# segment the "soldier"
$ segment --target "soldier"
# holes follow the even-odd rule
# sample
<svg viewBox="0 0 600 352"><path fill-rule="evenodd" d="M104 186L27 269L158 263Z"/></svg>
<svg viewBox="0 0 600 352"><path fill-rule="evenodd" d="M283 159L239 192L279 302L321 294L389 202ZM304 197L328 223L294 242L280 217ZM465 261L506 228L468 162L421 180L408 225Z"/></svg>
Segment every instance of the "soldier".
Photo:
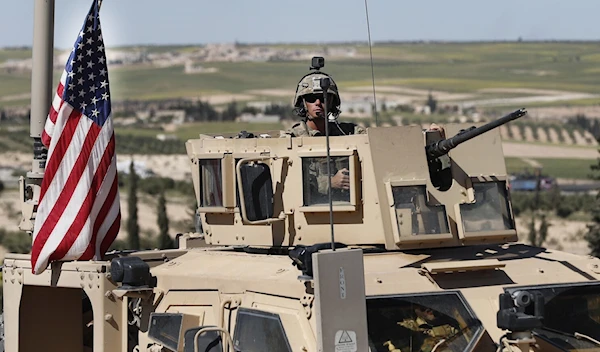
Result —
<svg viewBox="0 0 600 352"><path fill-rule="evenodd" d="M329 136L339 136L365 133L365 129L353 123L338 122L337 118L340 113L340 105L341 101L335 81L328 75L317 70L305 75L298 83L293 103L295 113L303 119L286 132L293 137L308 136L325 136L325 124L328 120ZM326 162L324 158L314 158L313 162L308 167L309 189L313 204L322 203L327 193L328 186ZM350 186L349 171L342 160L332 163L332 173L331 182L334 200L345 200L341 198L349 198L349 193L339 192L343 190L348 190ZM323 90L321 86L321 79L330 79L330 86L327 91L328 97L328 117L325 117Z"/></svg>
<svg viewBox="0 0 600 352"><path fill-rule="evenodd" d="M294 137L309 136L326 136L325 125L327 121L328 125L329 136L340 136L366 133L365 129L353 123L345 122L338 122L337 118L341 112L340 107L341 101L336 83L328 74L320 71L320 67L312 67L312 71L301 78L297 85L296 92L293 99L294 113L303 119L285 132ZM313 158L312 162L308 167L308 198L312 199L311 204L320 204L324 203L328 188L327 170L325 158ZM333 193L333 200L345 202L350 200L348 191L350 187L350 177L348 168L343 166L349 162L346 156L345 161L340 158L332 162L331 173L331 185ZM329 79L330 85L327 91L327 117L325 114L322 79ZM439 129L438 125L432 124L430 129Z"/></svg>
<svg viewBox="0 0 600 352"><path fill-rule="evenodd" d="M409 319L405 319L397 324L414 332L421 334L422 342L419 352L431 352L436 345L441 342L456 335L459 331L457 328L458 324L448 317L444 317L430 308L418 305L416 305L414 309L416 317ZM392 346L386 345L390 351L397 351L396 346Z"/></svg>
<svg viewBox="0 0 600 352"><path fill-rule="evenodd" d="M329 135L336 136L365 133L364 128L360 127L353 123L341 123L336 120L341 112L340 107L341 101L336 83L329 75L319 71L315 71L306 75L299 81L293 101L294 113L303 119L286 132L294 137L305 136L325 136L325 121L329 121ZM328 113L331 116L325 117L323 90L321 86L321 79L330 79L330 86L328 90Z"/></svg>

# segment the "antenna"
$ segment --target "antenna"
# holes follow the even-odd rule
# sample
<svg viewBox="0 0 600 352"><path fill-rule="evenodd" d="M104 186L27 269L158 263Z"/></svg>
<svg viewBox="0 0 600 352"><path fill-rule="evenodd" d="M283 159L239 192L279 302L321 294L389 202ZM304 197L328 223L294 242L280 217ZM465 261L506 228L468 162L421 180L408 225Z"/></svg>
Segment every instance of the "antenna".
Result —
<svg viewBox="0 0 600 352"><path fill-rule="evenodd" d="M325 77L320 79L320 85L323 91L324 112L325 122L326 146L327 155L326 157L328 180L328 193L329 215L330 226L331 236L331 247L334 252L335 250L335 244L334 229L333 216L332 193L331 170L331 164L329 136L329 122L328 95L328 91L331 84L329 77Z"/></svg>
<svg viewBox="0 0 600 352"><path fill-rule="evenodd" d="M370 56L370 59L372 78L373 91L374 105L375 125L378 126L378 119L377 106L375 86L375 81L374 70L373 59L370 28L369 20L367 0L364 1L365 5L365 9L367 26L368 34L368 40Z"/></svg>

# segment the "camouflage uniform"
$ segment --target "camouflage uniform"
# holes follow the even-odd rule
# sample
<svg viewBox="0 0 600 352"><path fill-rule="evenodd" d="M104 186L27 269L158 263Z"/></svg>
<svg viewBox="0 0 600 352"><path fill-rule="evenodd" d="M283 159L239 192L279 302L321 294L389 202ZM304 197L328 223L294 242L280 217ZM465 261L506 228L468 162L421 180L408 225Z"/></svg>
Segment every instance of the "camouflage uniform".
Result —
<svg viewBox="0 0 600 352"><path fill-rule="evenodd" d="M308 187L305 187L305 192L310 192L305 196L305 200L310 202L310 204L328 204L328 189L329 183L326 157L317 157L315 158L311 158L307 163L303 165L305 183L308 183ZM331 169L331 176L333 176L341 170L349 168L349 164L348 157L332 157L330 169ZM332 191L332 200L335 202L350 202L349 191L335 188Z"/></svg>
<svg viewBox="0 0 600 352"><path fill-rule="evenodd" d="M333 122L329 122L329 132L330 136L339 136L355 134L363 134L367 131L365 129L353 123L347 123L343 122L339 123ZM294 137L309 136L324 136L324 134L317 130L311 128L307 125L305 121L300 121L302 122L297 123L285 132L285 133Z"/></svg>
<svg viewBox="0 0 600 352"><path fill-rule="evenodd" d="M406 319L401 322L398 322L398 324L412 331L422 333L424 338L419 351L422 352L430 352L436 344L443 340L455 335L459 332L454 326L447 324L432 326L431 323L420 317L413 319Z"/></svg>
<svg viewBox="0 0 600 352"><path fill-rule="evenodd" d="M302 77L298 84L292 103L295 113L302 118L302 121L296 124L281 136L289 135L293 137L303 137L324 136L324 133L309 127L306 122L309 118L303 97L310 94L325 94L324 90L321 84L321 79L329 79L330 83L327 93L332 97L329 113L337 118L340 112L339 107L341 102L336 84L330 76L317 70ZM329 177L333 177L337 172L343 169L349 169L347 157L334 157L331 167L331 175L328 176L326 158L310 158L308 164L303 163L304 181L309 186L305 188L305 200L310 204L327 204ZM366 133L365 129L352 123L341 123L330 121L328 127L330 136L340 136ZM332 196L333 201L349 202L349 192L341 189L333 189Z"/></svg>

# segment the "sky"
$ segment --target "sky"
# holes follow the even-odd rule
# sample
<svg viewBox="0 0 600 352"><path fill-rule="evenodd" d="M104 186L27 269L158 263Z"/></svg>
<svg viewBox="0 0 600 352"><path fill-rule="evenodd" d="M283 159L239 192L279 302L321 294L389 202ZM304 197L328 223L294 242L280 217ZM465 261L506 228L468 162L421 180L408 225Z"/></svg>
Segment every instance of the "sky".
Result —
<svg viewBox="0 0 600 352"><path fill-rule="evenodd" d="M320 43L368 40L364 0L318 0L300 2L288 0L172 0L168 1L148 0L104 0L100 14L105 43L107 47L137 44L195 44L240 42L245 43ZM520 37L524 40L600 40L600 25L597 19L600 12L600 1L596 0L453 0L367 0L372 41L404 41L427 40L462 41L515 40ZM15 46L31 46L33 39L33 3L54 0L0 0L0 47ZM55 47L66 49L72 45L93 0L55 0Z"/></svg>

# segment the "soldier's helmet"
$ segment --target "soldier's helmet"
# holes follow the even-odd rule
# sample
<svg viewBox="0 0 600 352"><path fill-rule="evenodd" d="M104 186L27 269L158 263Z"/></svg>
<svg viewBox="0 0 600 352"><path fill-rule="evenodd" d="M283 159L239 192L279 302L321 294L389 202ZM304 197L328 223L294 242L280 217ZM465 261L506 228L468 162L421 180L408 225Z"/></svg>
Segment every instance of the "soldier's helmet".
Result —
<svg viewBox="0 0 600 352"><path fill-rule="evenodd" d="M298 83L295 95L292 103L294 107L294 112L299 116L306 117L306 112L302 97L311 94L323 94L323 89L321 86L321 78L329 78L331 82L327 92L333 97L332 101L327 103L329 104L328 111L335 117L339 116L341 100L339 94L337 85L333 79L328 74L318 71L312 72L302 77Z"/></svg>

